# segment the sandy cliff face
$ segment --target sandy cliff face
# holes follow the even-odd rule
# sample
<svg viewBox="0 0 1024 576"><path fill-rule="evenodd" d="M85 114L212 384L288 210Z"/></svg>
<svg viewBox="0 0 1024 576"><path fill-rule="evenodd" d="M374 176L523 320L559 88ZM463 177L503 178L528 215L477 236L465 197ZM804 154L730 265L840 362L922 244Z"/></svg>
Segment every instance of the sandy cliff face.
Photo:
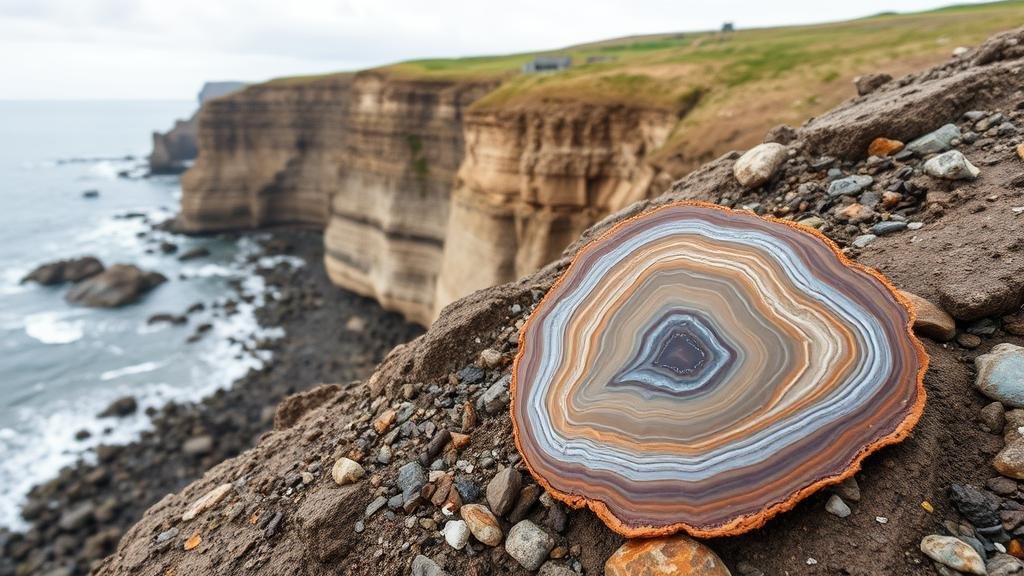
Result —
<svg viewBox="0 0 1024 576"><path fill-rule="evenodd" d="M385 308L400 311L410 319L426 324L432 319L432 298L440 267L449 212L449 200L455 174L463 155L462 119L468 105L494 87L492 83L404 80L371 73L360 73L352 83L345 124L345 144L340 152L338 178L330 196L329 216L325 233L325 263L331 280L347 289L376 298Z"/></svg>
<svg viewBox="0 0 1024 576"><path fill-rule="evenodd" d="M341 75L301 84L270 83L251 87L235 94L210 101L199 114L199 155L195 165L182 179L183 195L178 225L182 230L200 232L284 224L326 225L328 195L336 189L344 147L344 131L351 81L349 76Z"/></svg>
<svg viewBox="0 0 1024 576"><path fill-rule="evenodd" d="M496 86L495 82L406 79L371 71L311 80L270 82L210 102L199 116L199 159L183 179L184 194L178 226L196 232L303 223L325 228L325 264L330 278L338 285L369 297L417 322L428 325L444 305L475 290L515 279L554 259L583 230L606 215L667 185L669 179L644 160L665 141L678 118L675 113L614 106L539 105L535 108L473 110L469 106Z"/></svg>
<svg viewBox="0 0 1024 576"><path fill-rule="evenodd" d="M655 181L660 189L668 185L645 160L645 156L662 145L678 119L674 113L602 106L545 105L534 109L471 111L465 122L466 154L458 173L452 200L443 259L434 302L434 316L449 303L473 291L509 281L532 272L551 261L585 229L608 214L649 195Z"/></svg>

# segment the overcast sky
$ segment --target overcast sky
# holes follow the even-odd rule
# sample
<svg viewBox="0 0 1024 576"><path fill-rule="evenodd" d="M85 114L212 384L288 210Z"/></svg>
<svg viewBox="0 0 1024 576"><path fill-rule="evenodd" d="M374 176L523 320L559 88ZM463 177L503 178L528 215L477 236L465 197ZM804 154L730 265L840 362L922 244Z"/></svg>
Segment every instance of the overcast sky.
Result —
<svg viewBox="0 0 1024 576"><path fill-rule="evenodd" d="M501 3L479 0L0 0L0 99L192 99L205 80L261 80L281 76L356 69L407 59L492 54L556 48L582 42L635 34L712 29L729 20L746 27L839 20L891 10L912 11L950 4L952 0L861 0L853 3L816 0L717 0L713 2L686 0L527 0Z"/></svg>

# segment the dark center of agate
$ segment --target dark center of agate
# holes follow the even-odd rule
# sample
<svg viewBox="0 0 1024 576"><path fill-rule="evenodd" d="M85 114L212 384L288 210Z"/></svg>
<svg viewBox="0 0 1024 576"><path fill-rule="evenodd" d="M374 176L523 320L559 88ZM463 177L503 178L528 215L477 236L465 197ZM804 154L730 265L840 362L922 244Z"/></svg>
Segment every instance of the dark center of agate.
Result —
<svg viewBox="0 0 1024 576"><path fill-rule="evenodd" d="M706 392L721 382L725 369L736 359L736 352L714 333L714 325L697 313L689 310L672 310L650 325L649 329L642 334L637 353L609 383L611 387L638 387L650 393L665 393L677 396L686 396Z"/></svg>

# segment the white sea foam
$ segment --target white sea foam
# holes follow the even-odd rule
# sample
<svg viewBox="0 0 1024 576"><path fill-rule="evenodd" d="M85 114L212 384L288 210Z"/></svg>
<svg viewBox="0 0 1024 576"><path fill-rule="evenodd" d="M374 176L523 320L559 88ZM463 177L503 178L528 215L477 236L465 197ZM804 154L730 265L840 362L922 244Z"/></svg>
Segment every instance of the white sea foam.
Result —
<svg viewBox="0 0 1024 576"><path fill-rule="evenodd" d="M43 312L26 316L24 320L24 330L29 337L45 344L66 344L77 341L83 337L85 328L85 321L78 319L66 319L58 312Z"/></svg>
<svg viewBox="0 0 1024 576"><path fill-rule="evenodd" d="M29 490L35 485L57 475L61 468L81 459L94 462L95 454L91 450L99 444L124 444L132 441L152 425L145 412L149 407L158 408L169 402L195 402L219 389L228 387L252 369L260 369L273 355L268 351L255 349L258 341L283 337L285 331L279 327L260 327L254 312L269 298L263 278L254 273L258 266L283 262L295 266L305 265L301 259L293 257L260 259L255 264L249 263L259 252L258 244L243 237L239 244L234 261L228 266L200 265L192 272L201 277L241 277L241 292L247 297L238 303L236 315L208 317L213 326L211 332L192 348L198 360L192 365L188 387L161 381L157 375L168 360L154 360L106 371L98 379L112 384L97 387L85 396L66 399L44 407L26 407L19 410L13 427L0 429L0 525L18 531L28 527L19 515ZM74 341L70 337L81 338L84 324L73 317L63 317L56 313L31 315L24 325L27 333L37 339ZM126 395L135 396L140 408L134 415L114 421L94 416L116 399ZM105 333L104 321L89 324L89 332ZM125 377L153 372L155 378L147 382ZM114 344L96 342L105 350L124 352ZM73 437L78 430L88 431L91 437L80 441ZM126 383L115 384L123 377Z"/></svg>
<svg viewBox="0 0 1024 576"><path fill-rule="evenodd" d="M113 380L125 376L145 373L155 371L166 364L162 362L155 362L151 361L125 367L104 372L100 375L100 380L105 381Z"/></svg>

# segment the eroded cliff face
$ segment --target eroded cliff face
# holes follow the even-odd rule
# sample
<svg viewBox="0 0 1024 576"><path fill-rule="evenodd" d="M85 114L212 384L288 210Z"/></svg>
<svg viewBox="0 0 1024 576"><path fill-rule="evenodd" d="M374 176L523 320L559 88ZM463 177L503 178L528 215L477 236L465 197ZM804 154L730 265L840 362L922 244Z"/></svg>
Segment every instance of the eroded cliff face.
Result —
<svg viewBox="0 0 1024 576"><path fill-rule="evenodd" d="M345 123L352 79L347 75L337 75L313 82L295 83L274 82L253 86L232 95L212 100L203 107L199 117L199 154L195 166L182 177L183 196L177 226L184 231L204 232L285 224L325 225L329 194L336 189L344 150Z"/></svg>
<svg viewBox="0 0 1024 576"><path fill-rule="evenodd" d="M408 80L361 72L353 81L345 123L345 145L340 151L338 178L330 194L329 216L325 232L325 262L329 276L336 284L358 293L374 297L387 309L398 310L411 320L427 325L432 320L434 287L440 270L454 176L463 156L463 117L467 106L494 87L494 83Z"/></svg>
<svg viewBox="0 0 1024 576"><path fill-rule="evenodd" d="M661 146L678 119L676 113L602 106L542 105L533 109L471 111L465 122L466 155L459 170L451 204L443 259L434 302L433 317L447 304L476 290L507 282L527 274L556 259L581 232L605 216L633 202L648 197L653 189L664 189L670 180L645 161L647 155Z"/></svg>
<svg viewBox="0 0 1024 576"><path fill-rule="evenodd" d="M618 106L539 105L506 110L474 109L471 105L494 88L498 82L411 79L370 71L356 74L269 82L210 102L199 115L199 160L183 178L184 192L178 226L184 231L200 232L290 224L324 227L325 265L333 283L378 300L385 308L398 311L413 321L428 325L446 304L473 291L512 280L553 260L581 231L610 213L667 186L671 179L645 160L666 141L680 114Z"/></svg>

